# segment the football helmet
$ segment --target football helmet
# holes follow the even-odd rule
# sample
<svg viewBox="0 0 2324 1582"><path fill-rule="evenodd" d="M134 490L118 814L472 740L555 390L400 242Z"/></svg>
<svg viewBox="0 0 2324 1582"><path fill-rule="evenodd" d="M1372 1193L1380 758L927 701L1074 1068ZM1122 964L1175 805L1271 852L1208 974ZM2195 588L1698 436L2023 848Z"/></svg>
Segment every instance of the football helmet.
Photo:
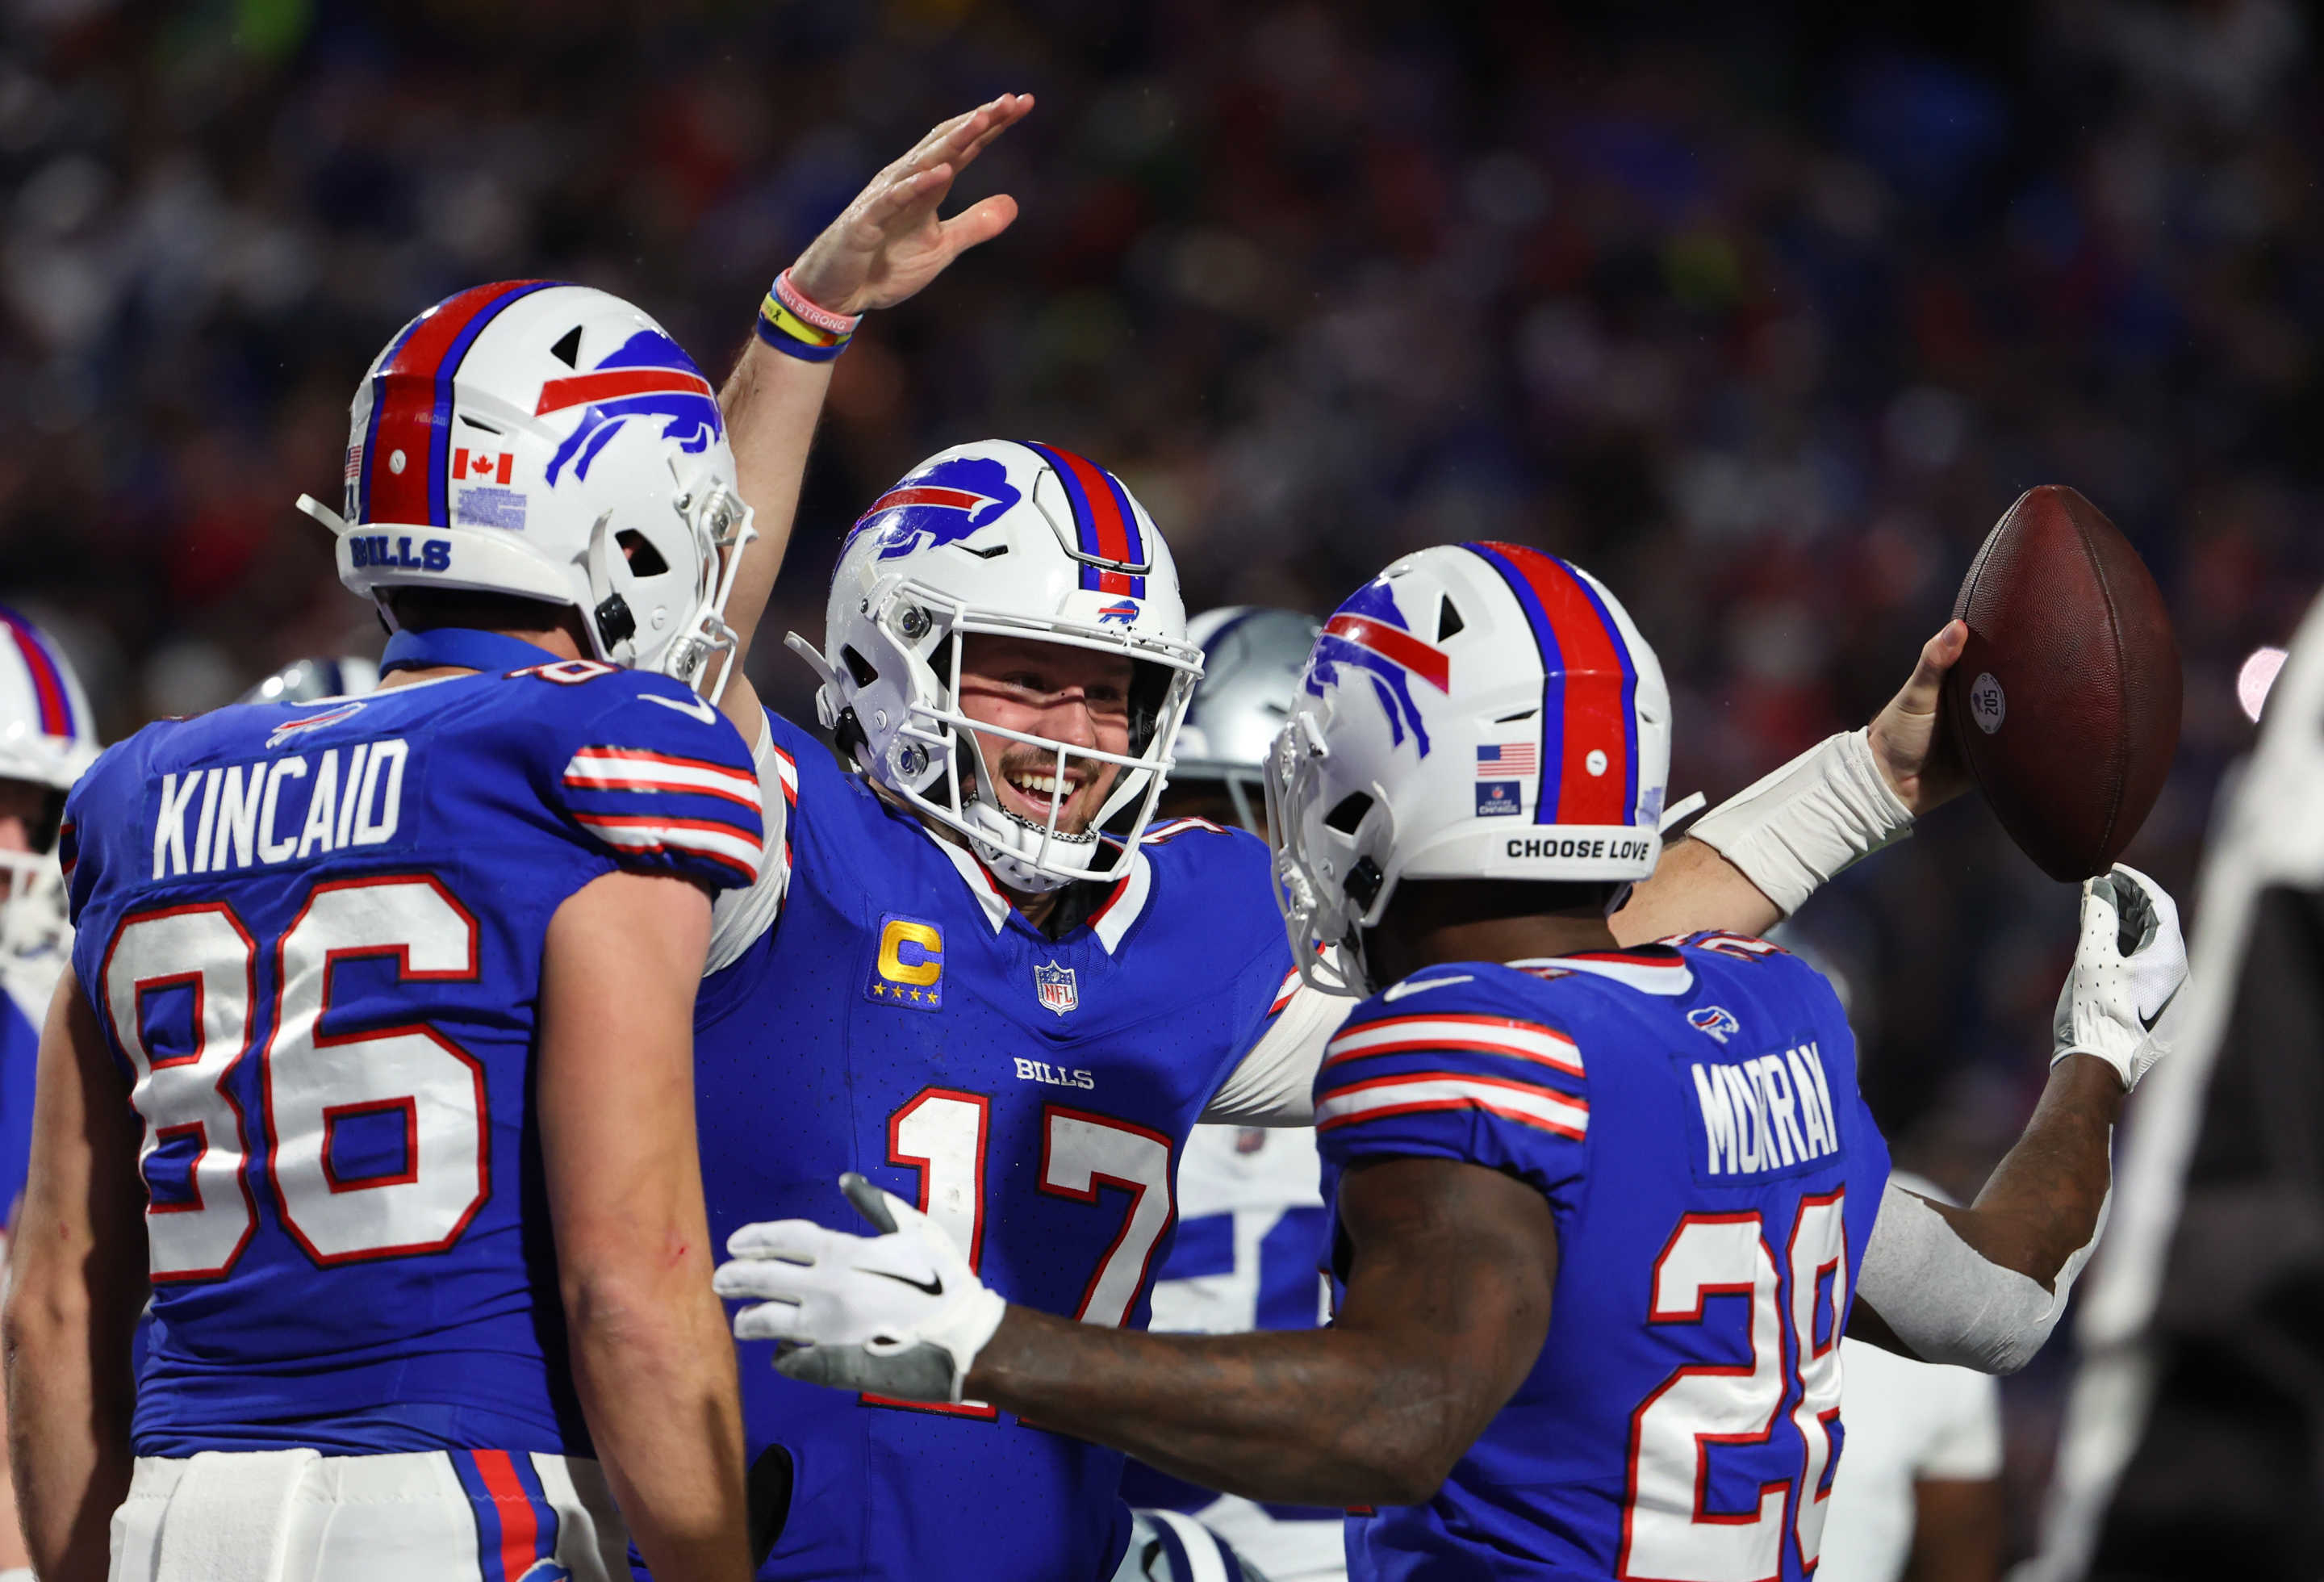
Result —
<svg viewBox="0 0 2324 1582"><path fill-rule="evenodd" d="M379 680L378 661L360 655L320 656L299 659L263 680L238 698L236 702L305 704L325 698L360 696L376 689Z"/></svg>
<svg viewBox="0 0 2324 1582"><path fill-rule="evenodd" d="M1005 886L1031 893L1117 876L1141 840L1172 760L1173 746L1201 668L1201 652L1189 643L1173 559L1148 514L1114 476L1075 455L1042 444L988 439L953 448L927 459L872 504L844 541L831 587L822 652L794 634L787 640L821 675L817 715L869 776L923 816L965 836L976 855ZM960 711L955 692L964 637L980 634L1028 638L1130 658L1133 663L1129 752L1114 754L973 721ZM1056 754L1057 774L1045 822L1026 820L1001 805L975 731L1024 742ZM1113 766L1118 775L1097 819L1116 838L1060 828L1070 761Z"/></svg>
<svg viewBox="0 0 2324 1582"><path fill-rule="evenodd" d="M365 375L352 405L342 513L302 496L300 505L335 530L341 582L374 597L392 630L387 595L397 587L473 588L575 607L597 660L668 674L715 698L737 646L722 614L751 528L714 390L684 351L645 313L620 299L587 287L527 280L476 286L438 303L396 334Z"/></svg>
<svg viewBox="0 0 2324 1582"><path fill-rule="evenodd" d="M62 877L54 847L66 795L100 751L87 696L60 649L30 621L14 611L0 606L0 779L25 782L46 790L45 811L31 835L32 850L0 852L0 873L6 878L5 901L0 902L0 956L14 960L60 946L69 931Z"/></svg>
<svg viewBox="0 0 2324 1582"><path fill-rule="evenodd" d="M1571 563L1521 545L1480 542L1428 549L1401 559L1345 602L1325 624L1271 758L1266 786L1277 846L1277 893L1301 972L1314 986L1348 995L1370 992L1360 931L1378 924L1402 878L1618 883L1613 904L1656 865L1669 757L1671 706L1659 662L1611 592Z"/></svg>
<svg viewBox="0 0 2324 1582"><path fill-rule="evenodd" d="M1170 783L1181 790L1213 782L1225 792L1242 828L1260 834L1265 763L1276 735L1288 716L1321 623L1313 616L1288 610L1240 606L1210 610L1188 621L1187 639L1203 652L1204 671L1179 735Z"/></svg>

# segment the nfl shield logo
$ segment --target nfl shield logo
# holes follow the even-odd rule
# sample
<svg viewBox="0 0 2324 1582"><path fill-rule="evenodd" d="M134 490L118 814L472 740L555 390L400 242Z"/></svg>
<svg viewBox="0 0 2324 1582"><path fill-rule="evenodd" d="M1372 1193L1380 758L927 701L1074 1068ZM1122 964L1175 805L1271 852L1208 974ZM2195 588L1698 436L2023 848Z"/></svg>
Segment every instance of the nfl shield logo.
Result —
<svg viewBox="0 0 2324 1582"><path fill-rule="evenodd" d="M1033 968L1038 997L1041 1004L1061 1017L1077 1007L1078 1000L1074 969L1060 967L1053 960L1047 964Z"/></svg>

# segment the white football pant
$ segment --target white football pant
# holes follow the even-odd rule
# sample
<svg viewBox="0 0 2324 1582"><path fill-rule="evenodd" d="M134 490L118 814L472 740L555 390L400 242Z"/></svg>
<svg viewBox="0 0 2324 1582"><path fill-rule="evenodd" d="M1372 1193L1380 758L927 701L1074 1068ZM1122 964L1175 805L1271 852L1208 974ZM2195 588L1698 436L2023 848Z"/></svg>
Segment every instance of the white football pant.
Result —
<svg viewBox="0 0 2324 1582"><path fill-rule="evenodd" d="M138 1458L129 1495L112 1518L110 1582L410 1582L415 1578L486 1582L628 1582L627 1536L600 1466L593 1459L502 1450L335 1457L302 1450L204 1453L187 1459Z"/></svg>

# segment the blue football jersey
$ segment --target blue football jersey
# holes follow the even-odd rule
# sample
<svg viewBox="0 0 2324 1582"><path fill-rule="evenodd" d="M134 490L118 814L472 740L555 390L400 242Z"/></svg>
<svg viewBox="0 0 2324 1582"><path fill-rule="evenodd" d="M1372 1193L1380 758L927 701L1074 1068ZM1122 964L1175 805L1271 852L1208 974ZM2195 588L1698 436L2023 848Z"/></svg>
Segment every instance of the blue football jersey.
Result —
<svg viewBox="0 0 2324 1582"><path fill-rule="evenodd" d="M1858 1093L1852 1037L1829 985L1796 958L1755 938L1702 933L1671 945L1521 964L1440 965L1366 1002L1333 1041L1316 1080L1317 1131L1330 1200L1353 1161L1396 1155L1453 1159L1507 1172L1542 1191L1555 1218L1559 1257L1547 1338L1530 1374L1430 1503L1351 1519L1350 1576L1360 1579L1595 1577L1799 1582L1813 1566L1840 1440L1839 1342L1889 1167L1886 1145Z"/></svg>
<svg viewBox="0 0 2324 1582"><path fill-rule="evenodd" d="M675 681L584 661L414 684L352 699L238 706L150 727L107 752L71 793L62 840L77 936L73 963L141 1118L153 1303L133 1438L140 1456L307 1447L341 1455L474 1448L587 1455L589 1446L565 1364L561 1309L531 1092L544 935L553 913L577 889L617 866L677 874L716 890L748 884L760 864L759 782L732 725Z"/></svg>
<svg viewBox="0 0 2324 1582"><path fill-rule="evenodd" d="M0 1224L12 1228L28 1172L40 1025L45 1016L45 1007L18 995L12 981L0 995Z"/></svg>
<svg viewBox="0 0 2324 1582"><path fill-rule="evenodd" d="M861 1233L835 1183L850 1169L921 1207L956 1239L985 1279L1010 1300L1096 1324L1143 1325L1150 1279L1172 1242L1174 1167L1182 1144L1220 1084L1287 1000L1292 959L1269 898L1265 847L1249 835L1192 820L1157 827L1105 900L1056 941L1027 924L971 856L838 765L815 737L778 718L770 726L788 790L790 877L779 920L704 984L697 1004L697 1087L706 1185L715 1244L748 1222L797 1217ZM1119 1455L975 1403L937 1408L860 1397L783 1380L763 1342L740 1347L749 1456L788 1455L794 1474L787 1521L761 1574L770 1578L991 1578L995 1582L1085 1582L1105 1576L1127 1542Z"/></svg>

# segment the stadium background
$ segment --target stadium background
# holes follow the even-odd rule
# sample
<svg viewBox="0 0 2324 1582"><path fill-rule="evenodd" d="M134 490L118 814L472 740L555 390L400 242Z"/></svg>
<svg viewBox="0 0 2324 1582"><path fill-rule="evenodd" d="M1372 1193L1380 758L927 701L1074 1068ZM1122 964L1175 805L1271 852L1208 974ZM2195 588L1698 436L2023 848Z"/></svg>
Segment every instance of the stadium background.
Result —
<svg viewBox="0 0 2324 1582"><path fill-rule="evenodd" d="M218 703L300 653L377 650L376 627L332 578L326 535L290 508L300 490L336 497L348 394L378 345L420 306L480 279L547 274L632 296L720 374L766 282L869 176L936 120L1009 88L1036 92L1040 107L967 174L961 193L1013 192L1024 217L918 301L871 320L840 365L790 563L753 663L769 697L800 710L807 680L777 639L820 628L823 578L844 524L919 455L986 433L1052 439L1121 470L1175 543L1193 608L1240 600L1324 609L1400 550L1471 536L1517 537L1582 560L1619 592L1662 656L1677 696L1674 791L1722 794L1879 705L1941 619L1978 541L2024 486L2071 482L2125 528L2169 592L2186 661L2187 719L2173 780L2129 857L2186 894L2219 772L2252 738L2234 679L2255 647L2282 643L2324 573L2319 87L2300 13L2277 0L1853 7L784 0L776 4L4 0L0 44L0 592L55 629L91 686L108 735ZM2046 881L1969 805L1834 888L1800 922L1852 983L1874 1104L1904 1163L1972 1189L2039 1092L2051 1001L2071 946L2072 892ZM2022 1546L2046 1466L2067 1355L2062 1346L2008 1385L2013 1519Z"/></svg>

